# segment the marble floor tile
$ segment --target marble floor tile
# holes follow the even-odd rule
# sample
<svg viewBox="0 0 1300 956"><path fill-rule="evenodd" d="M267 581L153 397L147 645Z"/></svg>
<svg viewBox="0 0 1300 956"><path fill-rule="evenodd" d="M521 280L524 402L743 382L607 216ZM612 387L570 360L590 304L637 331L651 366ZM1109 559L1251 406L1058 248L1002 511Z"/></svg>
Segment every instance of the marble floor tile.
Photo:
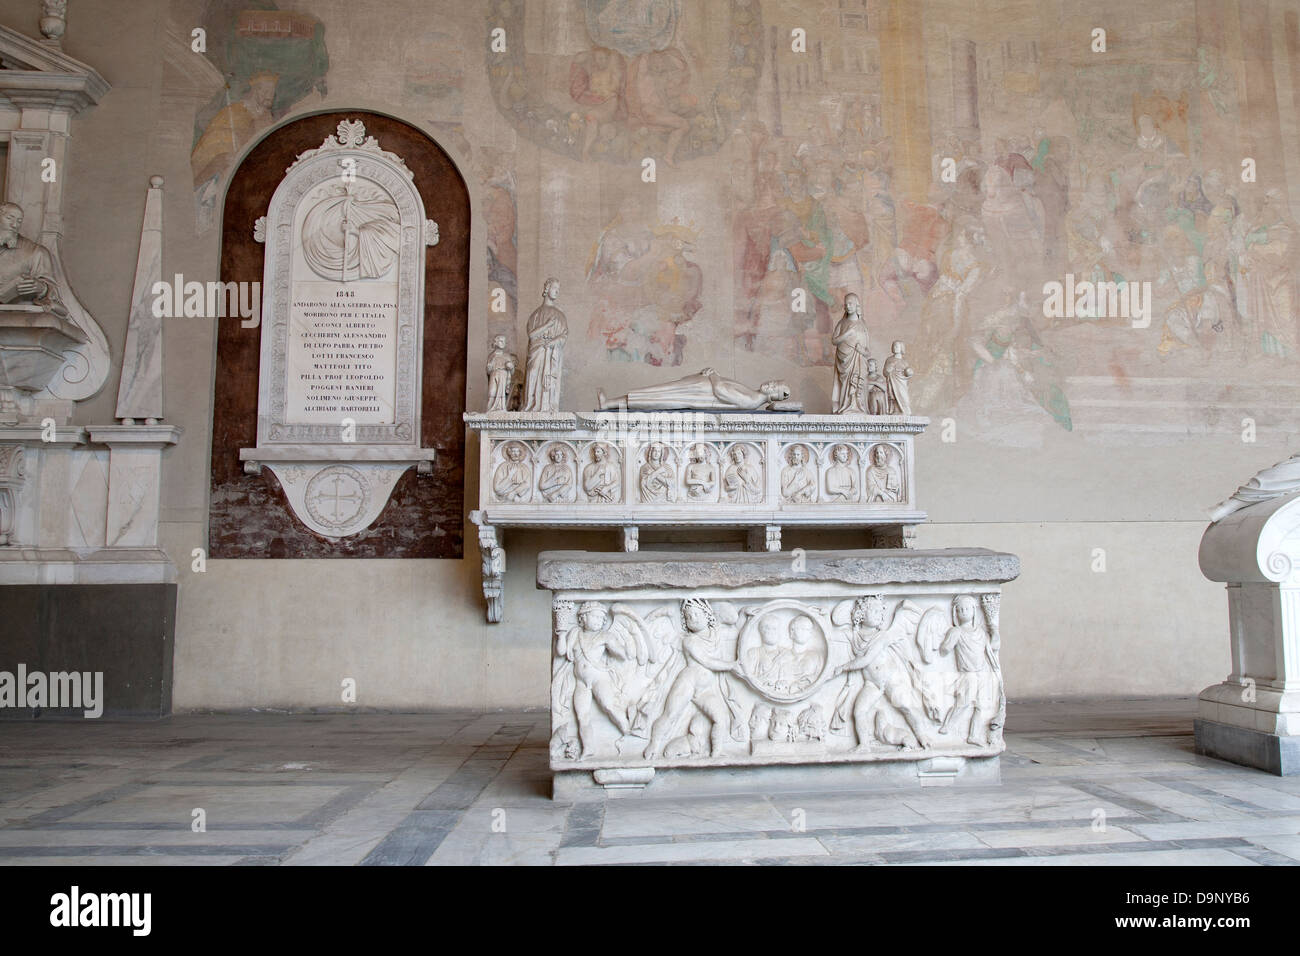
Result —
<svg viewBox="0 0 1300 956"><path fill-rule="evenodd" d="M603 864L996 865L1300 865L1300 778L1281 778L1194 754L1190 727L1194 700L1021 702L1010 705L1001 785L880 791L760 792L708 797L663 797L626 791L573 804L550 800L549 717L543 712L408 714L256 714L184 715L156 721L0 722L0 865L599 865ZM189 829L196 806L206 811L206 833Z"/></svg>

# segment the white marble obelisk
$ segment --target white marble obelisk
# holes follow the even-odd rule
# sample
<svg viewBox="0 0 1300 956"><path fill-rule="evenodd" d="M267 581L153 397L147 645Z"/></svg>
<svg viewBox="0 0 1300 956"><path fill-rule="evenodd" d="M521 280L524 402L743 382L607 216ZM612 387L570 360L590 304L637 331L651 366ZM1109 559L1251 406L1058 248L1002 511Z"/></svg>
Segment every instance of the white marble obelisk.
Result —
<svg viewBox="0 0 1300 956"><path fill-rule="evenodd" d="M154 285L162 280L161 253L162 249L163 181L162 176L152 176L146 197L145 212L140 243L115 417L125 424L156 424L163 414L162 377L162 320L153 311Z"/></svg>

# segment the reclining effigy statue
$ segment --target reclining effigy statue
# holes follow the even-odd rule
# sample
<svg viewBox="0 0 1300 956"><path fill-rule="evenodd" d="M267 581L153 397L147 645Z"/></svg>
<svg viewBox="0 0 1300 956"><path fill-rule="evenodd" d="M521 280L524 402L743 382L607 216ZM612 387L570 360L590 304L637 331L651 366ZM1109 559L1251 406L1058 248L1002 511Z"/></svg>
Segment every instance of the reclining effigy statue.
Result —
<svg viewBox="0 0 1300 956"><path fill-rule="evenodd" d="M631 390L628 394L608 400L603 391L598 391L598 410L616 410L622 408L634 410L680 410L684 409L754 411L779 407L779 410L801 410L796 403L789 403L790 388L782 381L767 381L756 389L722 377L714 369L706 367L697 374L684 377L671 382Z"/></svg>

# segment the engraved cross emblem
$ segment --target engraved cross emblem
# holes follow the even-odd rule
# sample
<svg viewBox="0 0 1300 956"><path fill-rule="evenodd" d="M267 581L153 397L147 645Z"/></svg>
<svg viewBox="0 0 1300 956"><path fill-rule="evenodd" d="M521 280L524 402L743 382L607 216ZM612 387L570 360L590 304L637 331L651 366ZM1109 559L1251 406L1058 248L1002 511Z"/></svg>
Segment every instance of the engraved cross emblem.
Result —
<svg viewBox="0 0 1300 956"><path fill-rule="evenodd" d="M332 480L332 488L328 489L322 488L317 494L318 505L323 509L326 504L332 506L332 512L329 516L334 522L342 522L352 517L363 498L358 489L355 488L355 480L343 475L333 475ZM344 493L342 486L346 482L353 490L349 493ZM349 504L345 513L344 509L344 503Z"/></svg>

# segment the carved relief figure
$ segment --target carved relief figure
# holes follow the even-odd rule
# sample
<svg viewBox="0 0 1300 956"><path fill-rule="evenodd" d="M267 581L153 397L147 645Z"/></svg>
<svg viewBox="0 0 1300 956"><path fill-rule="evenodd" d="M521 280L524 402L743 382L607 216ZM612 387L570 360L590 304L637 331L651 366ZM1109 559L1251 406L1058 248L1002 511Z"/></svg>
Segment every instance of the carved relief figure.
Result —
<svg viewBox="0 0 1300 956"><path fill-rule="evenodd" d="M866 502L889 502L896 503L902 501L902 482L900 468L892 459L890 445L878 444L871 449L871 462L866 471Z"/></svg>
<svg viewBox="0 0 1300 956"><path fill-rule="evenodd" d="M640 497L643 502L671 502L675 500L674 471L666 446L660 443L653 443L646 450L646 460L640 471L639 481Z"/></svg>
<svg viewBox="0 0 1300 956"><path fill-rule="evenodd" d="M743 734L737 713L731 710L720 682L728 674L739 672L739 663L734 659L725 659L716 617L708 601L692 597L682 602L682 652L686 664L674 679L659 717L654 722L649 743L644 753L646 760L664 752L664 744L675 735L676 729L692 705L710 720L710 755L720 755L725 738L724 729L730 722L732 735Z"/></svg>
<svg viewBox="0 0 1300 956"><path fill-rule="evenodd" d="M323 279L342 282L357 279L376 279L387 276L399 257L401 215L393 198L381 189L360 183L331 184L325 188L325 196L314 203L303 220L301 239L303 256L308 266Z"/></svg>
<svg viewBox="0 0 1300 956"><path fill-rule="evenodd" d="M559 292L559 281L548 277L543 286L543 303L531 313L527 325L529 343L526 376L524 410L529 412L554 411L559 409L563 367L563 354L568 332L567 320L563 312L555 305Z"/></svg>
<svg viewBox="0 0 1300 956"><path fill-rule="evenodd" d="M811 687L820 675L825 663L824 647L815 640L816 625L810 617L801 614L794 617L789 624L789 634L791 643L790 666L784 679L776 685L778 689L791 694L801 693Z"/></svg>
<svg viewBox="0 0 1300 956"><path fill-rule="evenodd" d="M806 451L803 445L794 445L787 452L788 465L781 472L781 490L783 498L789 503L811 503L816 497L816 481L813 473L806 463Z"/></svg>
<svg viewBox="0 0 1300 956"><path fill-rule="evenodd" d="M875 415L883 415L888 414L888 382L880 371L878 363L874 357L867 360L867 368L865 385L866 393L866 400L865 407L868 414Z"/></svg>
<svg viewBox="0 0 1300 956"><path fill-rule="evenodd" d="M885 627L886 609L883 599L874 595L854 601L850 642L853 658L835 669L835 675L849 674L837 699L831 730L841 730L847 726L853 673L861 673L863 685L852 705L852 717L860 751L869 749L873 739L874 715L884 701L894 707L903 717L920 747L927 748L933 746L924 721L923 703L912 679L912 671L905 650L910 631L919 623L921 609L908 599L900 602L889 625Z"/></svg>
<svg viewBox="0 0 1300 956"><path fill-rule="evenodd" d="M859 296L850 292L844 299L844 316L836 326L832 340L835 350L835 373L832 397L832 409L836 414L866 411L866 385L867 361L870 357L868 328L863 320Z"/></svg>
<svg viewBox="0 0 1300 956"><path fill-rule="evenodd" d="M650 661L650 648L641 624L634 614L616 604L612 612L599 602L587 601L578 610L578 625L557 636L557 655L572 663L574 683L572 702L581 744L581 756L586 757L595 746L594 721L597 707L622 735L631 732L636 703L625 693L630 672Z"/></svg>
<svg viewBox="0 0 1300 956"><path fill-rule="evenodd" d="M737 444L732 446L728 453L731 461L724 474L723 481L723 493L728 502L748 504L759 502L763 497L762 475L761 468L750 461L745 446Z"/></svg>
<svg viewBox="0 0 1300 956"><path fill-rule="evenodd" d="M698 409L750 411L766 408L789 399L790 389L784 382L777 381L765 382L756 390L741 383L720 377L712 368L705 367L700 373L659 385L632 390L627 395L608 400L602 390L598 392L598 409L603 410L629 409L636 410Z"/></svg>
<svg viewBox="0 0 1300 956"><path fill-rule="evenodd" d="M827 470L825 481L827 500L831 502L852 502L858 499L858 480L856 469L850 466L850 450L847 445L839 444L832 451L832 463Z"/></svg>
<svg viewBox="0 0 1300 956"><path fill-rule="evenodd" d="M821 707L817 704L812 704L799 713L797 720L797 729L800 738L807 741L822 742L826 737L826 723Z"/></svg>
<svg viewBox="0 0 1300 956"><path fill-rule="evenodd" d="M689 463L685 469L684 478L688 498L692 500L706 500L714 496L717 480L717 472L710 460L710 451L705 445L697 444L691 447Z"/></svg>
<svg viewBox="0 0 1300 956"><path fill-rule="evenodd" d="M486 412L499 412L507 410L511 389L511 385L517 364L516 356L506 350L506 336L497 334L492 340L492 348L487 361L488 395Z"/></svg>
<svg viewBox="0 0 1300 956"><path fill-rule="evenodd" d="M546 502L568 502L574 500L575 495L573 471L568 461L566 450L561 445L555 445L550 452L550 463L543 468L539 478L538 489Z"/></svg>
<svg viewBox="0 0 1300 956"><path fill-rule="evenodd" d="M760 640L758 645L747 650L744 656L745 669L750 677L759 685L774 685L786 668L792 653L791 645L787 634L782 630L779 619L771 614L759 619L757 626Z"/></svg>
<svg viewBox="0 0 1300 956"><path fill-rule="evenodd" d="M886 360L883 372L887 384L888 414L911 415L911 404L908 381L913 375L913 370L904 357L905 346L901 341L895 341L892 346L892 355Z"/></svg>
<svg viewBox="0 0 1300 956"><path fill-rule="evenodd" d="M964 594L954 598L952 608L954 626L948 632L940 649L943 654L953 653L958 671L954 702L940 725L940 733L947 733L950 726L969 706L971 713L966 742L976 746L987 746L991 744L990 722L995 716L999 691L995 666L997 647L994 639L977 619L978 605L974 595Z"/></svg>
<svg viewBox="0 0 1300 956"><path fill-rule="evenodd" d="M532 480L531 466L525 463L526 450L523 445L517 442L510 442L504 449L505 460L497 467L493 480L493 493L499 501L512 503L527 501L530 496Z"/></svg>
<svg viewBox="0 0 1300 956"><path fill-rule="evenodd" d="M591 447L592 461L584 467L582 478L583 491L590 501L607 503L617 501L620 495L620 478L618 466L611 460L608 446L598 443Z"/></svg>

